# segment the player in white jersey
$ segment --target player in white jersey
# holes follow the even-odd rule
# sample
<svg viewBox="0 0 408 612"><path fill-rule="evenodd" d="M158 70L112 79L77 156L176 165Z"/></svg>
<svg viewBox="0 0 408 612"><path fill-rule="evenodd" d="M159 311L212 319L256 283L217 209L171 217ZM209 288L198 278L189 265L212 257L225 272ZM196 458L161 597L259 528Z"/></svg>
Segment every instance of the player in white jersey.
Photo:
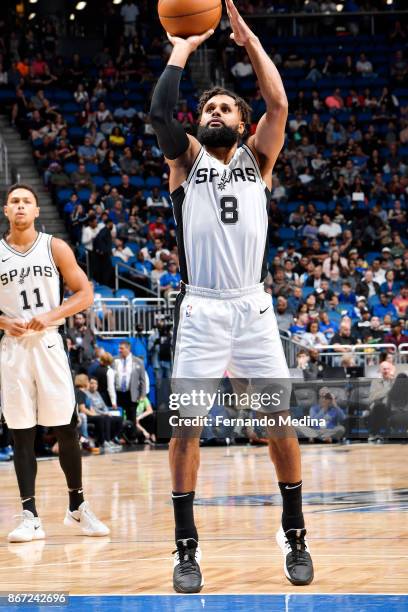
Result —
<svg viewBox="0 0 408 612"><path fill-rule="evenodd" d="M197 138L187 134L174 118L182 72L191 53L212 34L212 29L203 35L184 39L168 35L174 49L154 91L151 107L151 121L170 168L170 189L177 229L182 289L176 303L173 386L200 379L219 380L227 368L234 379L264 379L284 385L289 375L270 296L264 291L263 282L266 275L267 215L274 165L283 144L288 108L287 99L279 73L258 39L239 14L232 0L225 0L235 43L245 48L253 66L266 106L266 112L243 147L237 147L245 137L250 118L250 107L235 93L217 87L204 93L198 106L199 123ZM173 435L170 447L176 546L173 580L175 590L181 592L198 592L203 583L199 562L201 553L193 513L193 504L199 461L199 436ZM313 579L313 566L305 536L306 531L302 512L300 451L296 436L276 435L269 438L269 451L276 470L283 501L282 524L277 535L277 541L283 553L285 575L295 585L309 584ZM288 393L274 410L287 415Z"/></svg>
<svg viewBox="0 0 408 612"><path fill-rule="evenodd" d="M85 309L92 304L93 294L88 279L77 263L72 251L66 243L49 235L36 231L34 223L40 212L37 195L29 185L17 184L8 189L4 211L11 227L0 243L0 327L4 332L1 342L0 361L2 413L12 433L14 444L14 462L22 505L22 521L8 536L9 542L25 542L44 538L45 534L36 508L35 497L35 484L37 468L34 446L37 424L53 428L59 444L59 459L68 485L69 505L63 523L78 529L86 536L103 536L109 534L109 528L95 517L83 495L81 457L77 428L77 412L73 384L68 358L59 329L64 323L65 318ZM63 287L64 281L73 293L63 302Z"/></svg>

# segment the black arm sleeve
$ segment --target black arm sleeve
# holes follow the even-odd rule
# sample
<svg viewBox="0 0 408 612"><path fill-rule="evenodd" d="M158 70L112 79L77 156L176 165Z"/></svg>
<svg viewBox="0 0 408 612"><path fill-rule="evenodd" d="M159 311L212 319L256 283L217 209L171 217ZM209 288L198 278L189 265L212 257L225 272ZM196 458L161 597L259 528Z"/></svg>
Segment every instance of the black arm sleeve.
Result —
<svg viewBox="0 0 408 612"><path fill-rule="evenodd" d="M167 159L175 159L187 151L190 143L186 133L181 124L177 122L173 115L178 99L180 82L183 70L177 66L168 65L162 74L155 88L152 98L150 112L151 123L156 133L160 147Z"/></svg>

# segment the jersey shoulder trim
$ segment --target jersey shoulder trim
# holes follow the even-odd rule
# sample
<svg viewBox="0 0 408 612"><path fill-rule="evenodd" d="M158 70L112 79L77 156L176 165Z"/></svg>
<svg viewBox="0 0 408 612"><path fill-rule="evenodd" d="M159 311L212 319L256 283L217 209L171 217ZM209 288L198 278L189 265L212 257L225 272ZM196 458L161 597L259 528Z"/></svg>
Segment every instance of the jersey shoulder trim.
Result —
<svg viewBox="0 0 408 612"><path fill-rule="evenodd" d="M189 184L190 183L199 164L204 154L204 147L201 147L199 152L195 160L188 176L186 180L182 184L185 189L186 189Z"/></svg>
<svg viewBox="0 0 408 612"><path fill-rule="evenodd" d="M59 275L60 274L54 259L52 252L52 242L53 236L49 234L45 237L47 237L47 248L50 260L53 267L57 275Z"/></svg>
<svg viewBox="0 0 408 612"><path fill-rule="evenodd" d="M22 257L25 257L32 253L34 249L38 246L43 235L43 233L39 231L36 239L30 248L25 252L20 252L10 246L4 238L1 240L1 244L7 249L15 255Z"/></svg>
<svg viewBox="0 0 408 612"><path fill-rule="evenodd" d="M253 153L249 147L245 144L243 146L242 144L242 149L248 154L254 166L257 173L258 177L264 186L266 186L266 185L262 177L258 163Z"/></svg>

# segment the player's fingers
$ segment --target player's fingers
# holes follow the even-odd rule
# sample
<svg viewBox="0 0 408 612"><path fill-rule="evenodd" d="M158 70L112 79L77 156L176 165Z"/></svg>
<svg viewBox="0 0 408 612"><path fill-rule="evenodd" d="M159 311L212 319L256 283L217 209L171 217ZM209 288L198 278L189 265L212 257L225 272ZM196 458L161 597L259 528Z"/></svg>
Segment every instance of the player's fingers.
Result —
<svg viewBox="0 0 408 612"><path fill-rule="evenodd" d="M202 35L202 41L204 41L208 39L208 38L214 34L214 29L210 29Z"/></svg>
<svg viewBox="0 0 408 612"><path fill-rule="evenodd" d="M230 39L234 40L235 38L235 34L233 33L230 34Z"/></svg>

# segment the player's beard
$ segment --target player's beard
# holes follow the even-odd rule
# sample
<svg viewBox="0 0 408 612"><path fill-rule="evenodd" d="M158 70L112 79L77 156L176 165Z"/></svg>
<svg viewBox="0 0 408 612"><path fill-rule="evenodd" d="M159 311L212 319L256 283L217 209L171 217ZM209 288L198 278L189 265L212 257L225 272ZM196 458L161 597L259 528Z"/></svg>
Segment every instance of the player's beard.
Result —
<svg viewBox="0 0 408 612"><path fill-rule="evenodd" d="M206 126L199 126L197 132L197 138L202 145L212 148L230 148L239 142L240 135L238 127L230 127L224 125L218 128L213 128Z"/></svg>

